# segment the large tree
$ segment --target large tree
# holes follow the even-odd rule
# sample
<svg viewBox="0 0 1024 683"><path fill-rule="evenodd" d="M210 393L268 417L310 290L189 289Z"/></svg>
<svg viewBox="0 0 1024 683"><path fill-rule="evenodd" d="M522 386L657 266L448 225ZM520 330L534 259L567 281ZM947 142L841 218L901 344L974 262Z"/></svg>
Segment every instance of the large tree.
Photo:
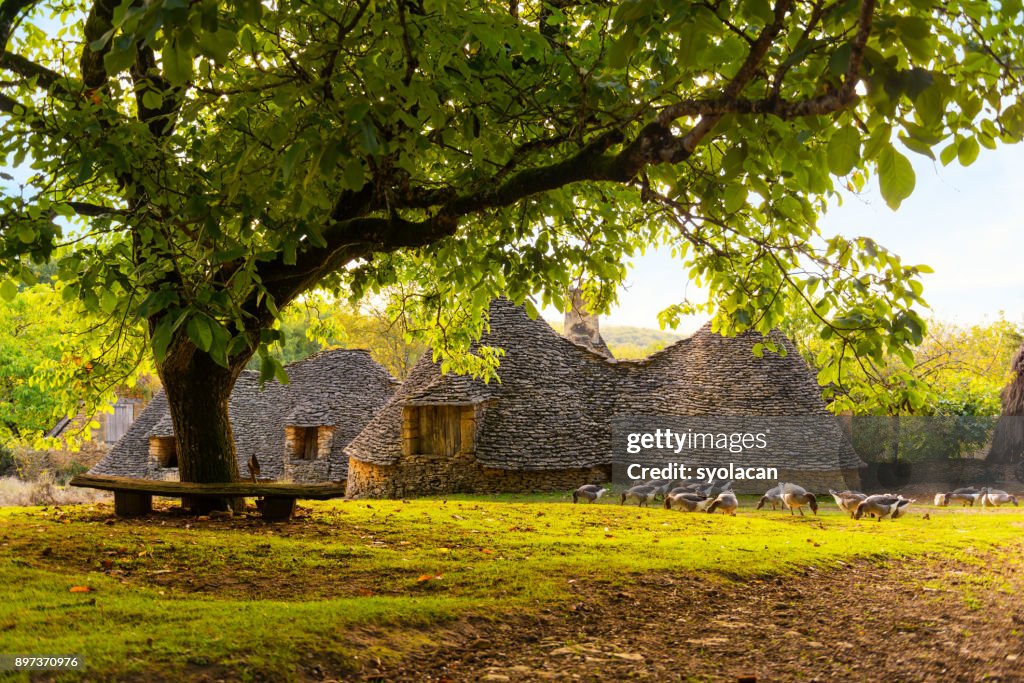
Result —
<svg viewBox="0 0 1024 683"><path fill-rule="evenodd" d="M1011 378L1001 394L1003 412L994 434L992 444L987 457L988 462L998 464L1018 464L1017 477L1024 483L1024 344L1022 344L1010 362Z"/></svg>
<svg viewBox="0 0 1024 683"><path fill-rule="evenodd" d="M423 331L437 349L460 348L480 330L488 299L502 292L517 301L556 301L575 278L585 275L607 293L624 275L624 258L652 243L670 244L711 294L707 302L721 331L768 330L796 303L814 310L837 358L901 353L921 338L919 271L870 240L821 236L815 221L840 184L856 191L876 175L885 200L895 208L914 188L914 173L905 151L970 165L980 148L1020 139L1024 125L1020 78L1024 35L1021 2L906 0L584 1L300 0L124 0L3 0L0 4L0 112L4 113L0 152L10 165L31 164L31 178L2 197L4 238L0 260L11 282L26 270L24 259L46 260L58 243L77 243L59 265L66 290L116 324L146 326L171 409L184 481L220 481L238 478L226 403L234 381L253 354L262 353L266 377L281 370L265 353L281 308L315 286L326 284L354 297L397 281L418 286L405 302L408 315L435 318ZM666 321L696 305L686 301L666 312Z"/></svg>

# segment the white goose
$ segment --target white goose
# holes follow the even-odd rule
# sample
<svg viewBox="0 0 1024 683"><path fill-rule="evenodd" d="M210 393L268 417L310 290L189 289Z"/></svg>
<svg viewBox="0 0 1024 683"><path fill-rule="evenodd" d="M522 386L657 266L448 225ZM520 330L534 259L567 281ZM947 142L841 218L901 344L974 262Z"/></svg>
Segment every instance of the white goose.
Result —
<svg viewBox="0 0 1024 683"><path fill-rule="evenodd" d="M798 510L803 517L802 505L808 505L814 514L816 515L818 508L818 504L815 496L799 486L791 483L780 483L782 490L782 498L783 502L793 515L793 510Z"/></svg>
<svg viewBox="0 0 1024 683"><path fill-rule="evenodd" d="M684 491L666 496L664 505L666 509L676 509L687 512L693 512L704 511L714 501L701 494Z"/></svg>
<svg viewBox="0 0 1024 683"><path fill-rule="evenodd" d="M580 487L572 493L574 504L581 500L585 500L590 503L593 503L600 499L608 490L608 489L595 485L588 484Z"/></svg>
<svg viewBox="0 0 1024 683"><path fill-rule="evenodd" d="M869 496L858 504L853 517L858 520L866 514L877 516L879 522L888 515L893 521L904 512L906 507L910 504L911 500L898 496L884 494Z"/></svg>
<svg viewBox="0 0 1024 683"><path fill-rule="evenodd" d="M657 494L658 489L654 487L643 485L639 485L631 488L621 494L620 505L626 504L627 500L636 501L638 506L648 506L654 499Z"/></svg>
<svg viewBox="0 0 1024 683"><path fill-rule="evenodd" d="M947 503L960 502L962 506L973 506L982 495L982 490L974 486L958 488L949 493L945 494L945 499Z"/></svg>
<svg viewBox="0 0 1024 683"><path fill-rule="evenodd" d="M1004 504L1011 503L1015 506L1018 506L1018 502L1017 497L1002 490L989 488L983 489L981 497L982 505L986 507L997 507Z"/></svg>
<svg viewBox="0 0 1024 683"><path fill-rule="evenodd" d="M849 490L838 492L829 488L829 492L834 499L838 507L853 518L857 505L868 497L866 494L855 491Z"/></svg>
<svg viewBox="0 0 1024 683"><path fill-rule="evenodd" d="M724 490L718 496L707 508L706 512L710 514L720 510L722 513L735 516L735 512L738 507L738 500L735 494L732 490Z"/></svg>
<svg viewBox="0 0 1024 683"><path fill-rule="evenodd" d="M782 484L780 483L767 491L757 504L756 509L760 510L766 505L770 504L773 511L785 504L782 497Z"/></svg>

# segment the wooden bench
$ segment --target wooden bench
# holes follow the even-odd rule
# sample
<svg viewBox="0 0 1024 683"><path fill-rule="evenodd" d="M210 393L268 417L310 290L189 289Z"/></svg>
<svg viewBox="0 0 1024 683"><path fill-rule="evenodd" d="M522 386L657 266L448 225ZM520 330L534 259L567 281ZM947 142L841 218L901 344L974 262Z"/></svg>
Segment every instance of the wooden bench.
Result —
<svg viewBox="0 0 1024 683"><path fill-rule="evenodd" d="M240 482L220 484L206 484L93 475L81 475L73 478L69 483L73 486L113 491L115 499L115 514L124 517L140 516L152 511L152 496L187 498L204 497L262 497L262 517L269 521L290 520L297 498L323 500L345 496L345 487L343 483L327 483L305 484L270 482Z"/></svg>

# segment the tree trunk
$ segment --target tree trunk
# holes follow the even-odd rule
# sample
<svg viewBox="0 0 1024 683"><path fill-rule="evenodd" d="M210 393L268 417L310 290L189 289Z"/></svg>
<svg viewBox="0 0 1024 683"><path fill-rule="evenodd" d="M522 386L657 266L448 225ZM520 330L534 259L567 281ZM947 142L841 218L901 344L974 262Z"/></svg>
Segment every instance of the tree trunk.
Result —
<svg viewBox="0 0 1024 683"><path fill-rule="evenodd" d="M994 464L1010 464L1024 462L1024 344L1022 344L1011 361L1012 378L1001 394L1003 411L995 429L992 446L987 456L987 462Z"/></svg>
<svg viewBox="0 0 1024 683"><path fill-rule="evenodd" d="M180 481L202 483L223 483L239 481L239 475L229 411L229 399L236 380L248 359L233 359L232 367L226 369L214 362L210 355L201 351L189 341L179 338L169 346L164 361L158 365L159 374L166 394L176 440ZM242 500L202 498L184 502L196 513L203 514L213 510L240 509Z"/></svg>

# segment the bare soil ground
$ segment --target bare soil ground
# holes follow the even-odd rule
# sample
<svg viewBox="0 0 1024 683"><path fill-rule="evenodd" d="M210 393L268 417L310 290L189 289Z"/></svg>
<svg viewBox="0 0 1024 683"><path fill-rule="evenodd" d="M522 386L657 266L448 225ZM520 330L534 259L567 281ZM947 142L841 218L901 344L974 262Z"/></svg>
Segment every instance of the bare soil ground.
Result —
<svg viewBox="0 0 1024 683"><path fill-rule="evenodd" d="M1024 545L980 556L971 564L933 557L878 564L860 561L837 571L808 571L801 577L734 584L684 575L654 575L626 590L577 583L572 586L580 600L564 613L490 622L479 620L449 631L442 647L409 655L397 667L364 671L366 679L394 681L522 681L545 680L600 681L635 680L682 681L1024 681Z"/></svg>

